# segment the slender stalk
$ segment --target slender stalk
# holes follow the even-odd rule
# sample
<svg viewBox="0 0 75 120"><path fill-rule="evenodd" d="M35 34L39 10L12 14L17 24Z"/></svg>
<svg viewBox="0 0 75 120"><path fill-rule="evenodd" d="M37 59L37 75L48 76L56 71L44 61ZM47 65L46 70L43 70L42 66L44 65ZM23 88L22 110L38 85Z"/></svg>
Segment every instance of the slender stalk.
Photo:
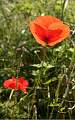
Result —
<svg viewBox="0 0 75 120"><path fill-rule="evenodd" d="M10 101L13 94L14 90L13 88L10 94L9 99Z"/></svg>

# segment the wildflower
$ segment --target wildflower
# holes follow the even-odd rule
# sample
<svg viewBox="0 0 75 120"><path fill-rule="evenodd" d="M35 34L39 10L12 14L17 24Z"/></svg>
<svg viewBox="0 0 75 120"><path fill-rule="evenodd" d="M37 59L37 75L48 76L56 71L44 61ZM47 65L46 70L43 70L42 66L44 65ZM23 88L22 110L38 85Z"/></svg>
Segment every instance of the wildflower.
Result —
<svg viewBox="0 0 75 120"><path fill-rule="evenodd" d="M59 19L55 17L51 16L40 16L38 17L33 21L30 23L30 30L33 35L38 43L42 45L43 46L50 45L48 46L53 46L58 43L65 39L65 38L69 36L70 32L70 28L66 25Z"/></svg>
<svg viewBox="0 0 75 120"><path fill-rule="evenodd" d="M12 77L11 79L5 80L3 84L5 88L7 88L17 90L22 90L26 95L27 93L27 88L29 85L29 83L23 78L25 77L21 77L17 79L18 78Z"/></svg>

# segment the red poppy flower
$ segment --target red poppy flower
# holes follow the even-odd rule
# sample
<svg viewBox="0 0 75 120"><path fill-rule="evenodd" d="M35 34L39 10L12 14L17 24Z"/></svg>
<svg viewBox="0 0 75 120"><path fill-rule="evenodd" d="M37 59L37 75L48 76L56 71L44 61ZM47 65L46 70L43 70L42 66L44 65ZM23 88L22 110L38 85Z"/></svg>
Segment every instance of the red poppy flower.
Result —
<svg viewBox="0 0 75 120"><path fill-rule="evenodd" d="M17 79L18 78L12 77L11 79L5 80L3 84L5 88L7 88L17 90L21 90L25 93L27 94L27 90L26 90L29 85L29 83L23 78L25 77L21 77Z"/></svg>
<svg viewBox="0 0 75 120"><path fill-rule="evenodd" d="M30 30L35 38L37 42L43 46L47 45L46 44L50 46L52 46L60 42L64 39L69 36L70 32L70 29L67 25L63 24L63 23L60 19L50 16L40 16L38 17L33 21L30 23Z"/></svg>

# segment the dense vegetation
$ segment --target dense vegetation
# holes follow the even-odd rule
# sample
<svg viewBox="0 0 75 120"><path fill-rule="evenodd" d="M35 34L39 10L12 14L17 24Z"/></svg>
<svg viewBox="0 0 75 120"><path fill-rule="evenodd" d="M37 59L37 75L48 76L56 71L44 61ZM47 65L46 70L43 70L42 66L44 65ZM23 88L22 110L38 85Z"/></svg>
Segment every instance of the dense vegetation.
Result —
<svg viewBox="0 0 75 120"><path fill-rule="evenodd" d="M0 0L0 118L3 119L23 119L21 118L28 119L75 119L75 65L75 29L74 31L75 25L75 0ZM48 47L46 51L46 55L44 55L44 48L36 42L35 38L32 35L29 29L29 23L38 16L40 16L41 15L51 15L56 17L62 20L66 24L70 26L71 32L70 36L67 39L60 43L52 47ZM3 82L6 80L11 78L12 76L19 77L23 77L29 82L28 93L29 94L25 94L21 91L14 91L10 100L11 89L5 89L3 86Z"/></svg>

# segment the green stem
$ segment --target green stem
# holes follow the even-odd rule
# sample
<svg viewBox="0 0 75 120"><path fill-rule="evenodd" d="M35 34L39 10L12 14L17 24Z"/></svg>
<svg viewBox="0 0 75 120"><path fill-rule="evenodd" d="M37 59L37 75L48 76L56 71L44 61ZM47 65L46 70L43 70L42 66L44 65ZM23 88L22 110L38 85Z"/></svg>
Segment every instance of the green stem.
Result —
<svg viewBox="0 0 75 120"><path fill-rule="evenodd" d="M14 90L13 88L10 94L9 99L10 101L13 94Z"/></svg>

